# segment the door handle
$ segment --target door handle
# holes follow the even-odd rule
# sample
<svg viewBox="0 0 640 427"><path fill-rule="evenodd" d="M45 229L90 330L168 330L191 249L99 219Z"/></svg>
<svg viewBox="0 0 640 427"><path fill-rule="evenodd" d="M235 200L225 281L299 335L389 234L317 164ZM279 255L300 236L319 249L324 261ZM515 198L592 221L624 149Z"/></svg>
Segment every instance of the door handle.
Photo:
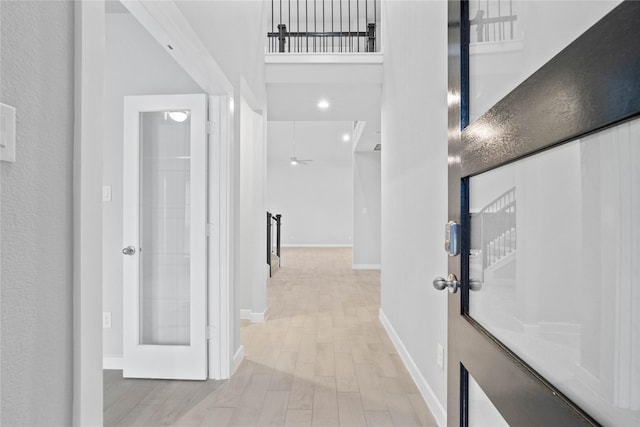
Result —
<svg viewBox="0 0 640 427"><path fill-rule="evenodd" d="M436 290L442 290L448 287L449 293L456 293L461 284L458 280L455 274L449 274L447 279L441 278L443 277L438 277L433 281L433 285Z"/></svg>
<svg viewBox="0 0 640 427"><path fill-rule="evenodd" d="M129 247L123 248L122 253L125 255L134 255L136 251L135 247L131 246L127 246Z"/></svg>

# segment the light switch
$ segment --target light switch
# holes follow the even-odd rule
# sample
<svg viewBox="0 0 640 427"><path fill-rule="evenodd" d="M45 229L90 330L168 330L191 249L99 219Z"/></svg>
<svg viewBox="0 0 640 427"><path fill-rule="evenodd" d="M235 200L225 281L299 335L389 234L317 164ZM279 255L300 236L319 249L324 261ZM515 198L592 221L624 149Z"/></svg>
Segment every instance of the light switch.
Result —
<svg viewBox="0 0 640 427"><path fill-rule="evenodd" d="M102 194L104 203L105 202L110 202L112 199L112 187L109 185L104 185L103 188L103 192Z"/></svg>
<svg viewBox="0 0 640 427"><path fill-rule="evenodd" d="M442 369L444 369L444 349L442 345L438 343L437 346L437 362L438 366Z"/></svg>
<svg viewBox="0 0 640 427"><path fill-rule="evenodd" d="M0 104L0 160L10 162L16 162L16 112L15 108L5 104Z"/></svg>

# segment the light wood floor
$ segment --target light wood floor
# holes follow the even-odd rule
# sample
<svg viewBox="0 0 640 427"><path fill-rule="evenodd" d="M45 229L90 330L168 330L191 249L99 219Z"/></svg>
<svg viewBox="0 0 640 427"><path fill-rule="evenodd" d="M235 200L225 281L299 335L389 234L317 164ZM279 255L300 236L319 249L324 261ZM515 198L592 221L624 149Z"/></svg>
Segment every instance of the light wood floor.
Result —
<svg viewBox="0 0 640 427"><path fill-rule="evenodd" d="M105 425L248 426L432 426L437 425L378 319L380 287L378 271L351 271L351 250L346 248L285 248L282 255L282 269L269 281L267 322L260 324L244 323L241 332L246 358L230 380L200 382L122 379L120 371L105 371L104 417Z"/></svg>

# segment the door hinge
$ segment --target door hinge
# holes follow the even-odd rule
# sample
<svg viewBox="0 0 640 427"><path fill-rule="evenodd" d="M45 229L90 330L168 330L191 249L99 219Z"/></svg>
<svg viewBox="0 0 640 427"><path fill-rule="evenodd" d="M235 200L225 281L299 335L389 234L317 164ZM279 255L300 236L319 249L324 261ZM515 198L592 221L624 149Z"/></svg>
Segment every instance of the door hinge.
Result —
<svg viewBox="0 0 640 427"><path fill-rule="evenodd" d="M213 134L215 130L215 122L214 122L210 120L208 121L207 122L207 133L209 134Z"/></svg>

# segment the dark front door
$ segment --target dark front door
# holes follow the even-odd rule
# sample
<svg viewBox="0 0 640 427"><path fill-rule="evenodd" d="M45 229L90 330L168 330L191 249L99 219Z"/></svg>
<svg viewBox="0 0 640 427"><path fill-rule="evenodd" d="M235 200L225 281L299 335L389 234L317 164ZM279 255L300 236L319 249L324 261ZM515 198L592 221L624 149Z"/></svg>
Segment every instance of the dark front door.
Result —
<svg viewBox="0 0 640 427"><path fill-rule="evenodd" d="M640 2L516 2L486 1L449 1L449 219L461 226L458 234L454 223L449 228L449 278L434 282L435 286L457 292L449 294L448 355L448 426L484 425L543 426L599 425L640 426L640 152ZM574 37L564 26L556 37L539 30L564 25L571 27L583 17L592 21ZM538 66L532 58L542 58L557 44L557 50Z"/></svg>

